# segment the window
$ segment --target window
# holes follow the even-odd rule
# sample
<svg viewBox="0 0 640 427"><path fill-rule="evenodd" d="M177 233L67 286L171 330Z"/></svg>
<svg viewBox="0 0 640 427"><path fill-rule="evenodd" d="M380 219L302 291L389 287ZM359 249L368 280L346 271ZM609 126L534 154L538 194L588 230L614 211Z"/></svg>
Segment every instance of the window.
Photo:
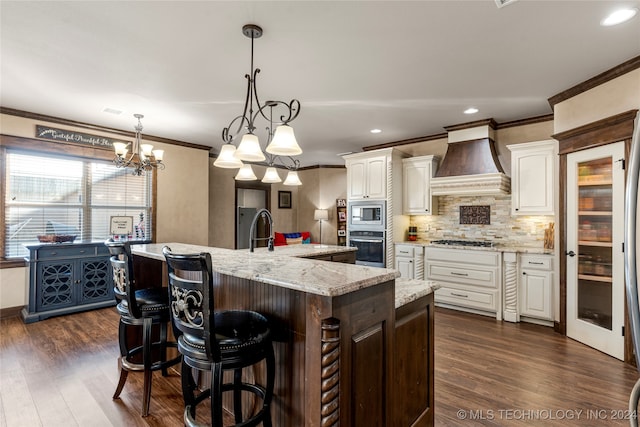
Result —
<svg viewBox="0 0 640 427"><path fill-rule="evenodd" d="M26 256L28 252L24 245L38 243L38 236L47 234L72 235L78 240L103 240L109 237L110 216L131 216L135 225L132 238L151 239L151 202L152 174L133 176L128 169L118 168L107 162L41 154L26 153L15 150L8 150L6 156L5 234L4 257L9 258Z"/></svg>

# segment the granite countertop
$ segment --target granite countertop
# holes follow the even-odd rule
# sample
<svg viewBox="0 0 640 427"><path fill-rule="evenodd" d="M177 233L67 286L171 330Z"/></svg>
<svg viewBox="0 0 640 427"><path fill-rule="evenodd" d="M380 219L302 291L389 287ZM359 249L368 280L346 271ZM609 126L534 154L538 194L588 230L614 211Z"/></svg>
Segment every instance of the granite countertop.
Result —
<svg viewBox="0 0 640 427"><path fill-rule="evenodd" d="M441 287L437 282L433 281L401 278L397 278L395 284L395 307L396 309L420 298L430 294Z"/></svg>
<svg viewBox="0 0 640 427"><path fill-rule="evenodd" d="M309 244L297 244L295 245L291 245L275 246L274 251L270 252L266 247L255 248L253 253L271 256L285 256L298 257L302 258L343 253L358 251L356 247L327 245ZM243 252L249 253L249 249L242 249Z"/></svg>
<svg viewBox="0 0 640 427"><path fill-rule="evenodd" d="M295 245L299 246L309 246L309 248L286 249L282 246L276 247L274 252L259 250L251 254L248 250L234 250L179 243L167 243L163 244L153 244L131 245L132 254L164 261L162 249L165 245L170 247L174 253L194 253L207 252L211 254L213 269L222 274L255 281L324 296L338 296L396 279L400 274L397 270L306 259L290 254L294 252L320 255L314 251L334 249L332 252L321 252L324 254L353 249L339 246L326 248L315 248L311 245Z"/></svg>
<svg viewBox="0 0 640 427"><path fill-rule="evenodd" d="M460 249L482 251L505 252L530 253L531 254L545 254L554 255L554 249L547 249L540 247L534 247L520 246L513 244L496 243L493 247L467 246L457 245L447 245L431 244L431 242L427 240L423 240L419 241L405 241L395 242L395 244L435 247L447 249Z"/></svg>

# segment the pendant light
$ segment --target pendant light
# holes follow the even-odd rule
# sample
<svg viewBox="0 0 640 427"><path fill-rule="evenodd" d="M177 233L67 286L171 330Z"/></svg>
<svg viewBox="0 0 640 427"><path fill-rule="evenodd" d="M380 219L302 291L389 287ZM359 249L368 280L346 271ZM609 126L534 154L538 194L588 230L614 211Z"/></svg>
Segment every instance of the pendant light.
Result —
<svg viewBox="0 0 640 427"><path fill-rule="evenodd" d="M243 162L267 162L268 167L261 182L270 183L277 183L282 181L274 165L286 167L290 171L283 185L302 185L296 171L299 166L299 161L290 157L299 155L303 152L296 139L293 129L288 123L296 119L300 111L300 103L296 98L288 102L268 100L264 104L259 101L256 78L261 69L254 67L254 40L262 36L263 32L261 27L251 24L243 25L242 31L245 36L251 39L251 68L250 73L245 75L247 86L243 114L236 117L223 129L222 138L225 143L222 147L219 156L214 162L214 166L224 168L240 168L236 176L236 180L253 180L257 179L251 167ZM266 154L262 150L258 136L254 134L256 127L256 120L261 118L268 121ZM237 147L233 144L241 135L241 140ZM291 162L291 166L284 165L285 160ZM280 119L274 122L273 117Z"/></svg>

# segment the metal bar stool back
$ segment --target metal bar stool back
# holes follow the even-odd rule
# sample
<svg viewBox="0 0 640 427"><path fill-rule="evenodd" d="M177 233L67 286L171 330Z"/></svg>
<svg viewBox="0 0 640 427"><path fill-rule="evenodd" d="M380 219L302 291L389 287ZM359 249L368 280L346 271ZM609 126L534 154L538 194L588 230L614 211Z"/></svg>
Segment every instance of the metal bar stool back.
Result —
<svg viewBox="0 0 640 427"><path fill-rule="evenodd" d="M223 410L222 392L233 391L233 410L236 426L250 427L260 424L271 427L270 405L272 400L275 374L275 362L269 323L263 315L250 310L232 310L216 311L214 301L214 279L210 253L188 254L174 254L169 247L163 247L163 253L167 262L169 281L170 307L174 328L179 329L178 349L183 355L181 375L183 394L185 402L184 423L188 426L196 426L196 406L207 398L211 400L211 422L213 426L222 426ZM265 386L243 379L243 369L259 364L264 359L266 367L266 382ZM200 392L193 372L208 371L211 379L208 390ZM247 396L254 396L254 406L260 408L250 414L244 414L242 409L243 393ZM224 383L223 371L233 371L233 382ZM262 405L255 405L259 400Z"/></svg>
<svg viewBox="0 0 640 427"><path fill-rule="evenodd" d="M177 348L177 342L168 341L168 326L171 319L170 315L167 289L160 286L152 288L139 288L134 276L133 259L129 242L115 242L110 239L105 242L111 255L110 262L113 274L114 292L117 304L116 308L120 315L119 328L119 340L120 356L118 361L120 369L120 378L112 399L118 399L123 389L130 371L142 371L144 375L142 416L147 416L149 412L153 371L161 370L164 377L168 375L167 368L180 362L182 357L178 351L173 359L167 360L167 347ZM130 333L137 330L138 337ZM139 335L141 331L142 337L140 341Z"/></svg>

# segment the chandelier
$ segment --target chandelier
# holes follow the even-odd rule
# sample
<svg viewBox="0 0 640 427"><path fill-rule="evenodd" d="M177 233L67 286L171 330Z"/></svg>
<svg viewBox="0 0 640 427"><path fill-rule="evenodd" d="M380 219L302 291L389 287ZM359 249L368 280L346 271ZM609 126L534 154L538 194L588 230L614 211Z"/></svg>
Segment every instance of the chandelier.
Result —
<svg viewBox="0 0 640 427"><path fill-rule="evenodd" d="M261 37L263 32L260 26L249 24L244 26L242 30L244 35L251 39L251 73L245 75L247 82L247 92L244 105L243 113L232 120L228 126L223 129L222 138L225 143L213 165L222 168L240 168L235 179L249 181L258 179L254 173L251 164L242 162L266 162L267 168L262 183L276 183L282 182L275 165L288 169L288 174L283 185L301 185L297 172L300 162L292 157L303 153L296 140L293 129L288 124L298 116L300 109L300 102L294 99L289 102L268 100L263 104L259 102L256 79L260 69L254 67L254 39ZM262 151L258 137L253 133L256 129L255 122L260 116L268 122L266 153ZM242 137L237 147L233 143L240 134Z"/></svg>
<svg viewBox="0 0 640 427"><path fill-rule="evenodd" d="M146 171L150 171L154 168L160 169L164 169L165 165L162 163L164 150L154 149L152 144L141 144L141 134L143 127L140 120L144 117L142 114L134 114L134 117L138 119L138 123L135 127L136 133L131 152L129 154L128 143L112 143L116 154L113 163L119 168L132 168L132 174L139 176L144 175Z"/></svg>

